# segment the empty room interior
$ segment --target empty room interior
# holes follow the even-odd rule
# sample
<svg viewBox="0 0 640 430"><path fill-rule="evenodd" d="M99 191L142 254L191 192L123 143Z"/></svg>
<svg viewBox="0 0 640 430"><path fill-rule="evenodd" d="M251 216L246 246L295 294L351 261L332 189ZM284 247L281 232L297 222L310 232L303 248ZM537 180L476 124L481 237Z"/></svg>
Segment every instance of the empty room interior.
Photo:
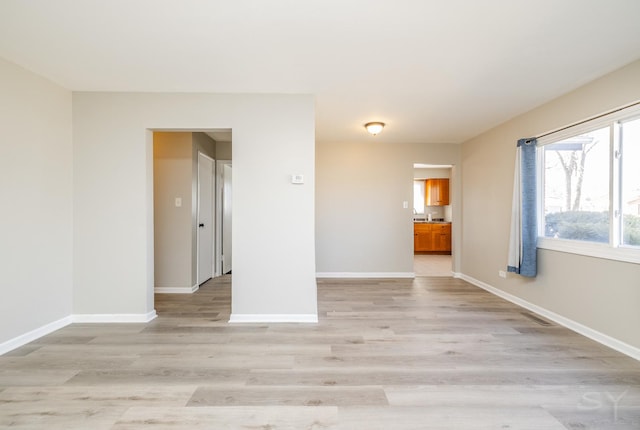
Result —
<svg viewBox="0 0 640 430"><path fill-rule="evenodd" d="M5 0L0 3L0 172L3 206L0 217L0 428L46 429L640 429L640 38L638 0L447 1L199 1Z"/></svg>

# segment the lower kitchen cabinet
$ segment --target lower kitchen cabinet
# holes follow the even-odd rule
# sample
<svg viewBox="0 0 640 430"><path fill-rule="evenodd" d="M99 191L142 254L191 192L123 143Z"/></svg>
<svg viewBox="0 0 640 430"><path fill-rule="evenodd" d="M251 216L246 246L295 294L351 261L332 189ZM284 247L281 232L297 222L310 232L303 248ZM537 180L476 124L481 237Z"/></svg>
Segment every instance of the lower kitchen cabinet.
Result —
<svg viewBox="0 0 640 430"><path fill-rule="evenodd" d="M414 252L427 252L431 251L436 252L451 252L451 223L414 223Z"/></svg>
<svg viewBox="0 0 640 430"><path fill-rule="evenodd" d="M433 246L433 240L431 230L431 224L414 224L414 251L425 251L430 250Z"/></svg>

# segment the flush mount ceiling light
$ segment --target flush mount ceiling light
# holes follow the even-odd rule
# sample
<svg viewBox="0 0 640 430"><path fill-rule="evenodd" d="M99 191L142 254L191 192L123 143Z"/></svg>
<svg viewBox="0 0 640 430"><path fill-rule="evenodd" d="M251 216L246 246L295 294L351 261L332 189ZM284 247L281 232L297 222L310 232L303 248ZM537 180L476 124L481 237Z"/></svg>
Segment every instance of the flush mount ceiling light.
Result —
<svg viewBox="0 0 640 430"><path fill-rule="evenodd" d="M365 124L365 127L369 133L375 136L381 132L385 125L384 123L380 122L370 122Z"/></svg>

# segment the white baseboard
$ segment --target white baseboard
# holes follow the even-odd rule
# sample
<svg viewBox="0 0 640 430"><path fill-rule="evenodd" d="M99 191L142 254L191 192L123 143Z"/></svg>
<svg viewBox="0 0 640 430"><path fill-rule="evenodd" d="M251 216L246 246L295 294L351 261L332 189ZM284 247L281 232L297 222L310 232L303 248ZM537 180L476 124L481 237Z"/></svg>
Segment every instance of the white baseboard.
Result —
<svg viewBox="0 0 640 430"><path fill-rule="evenodd" d="M73 322L76 323L145 323L151 321L157 317L156 311L154 310L146 314L75 314L71 316Z"/></svg>
<svg viewBox="0 0 640 430"><path fill-rule="evenodd" d="M154 293L165 294L190 294L194 293L199 290L199 285L195 285L191 287L154 287Z"/></svg>
<svg viewBox="0 0 640 430"><path fill-rule="evenodd" d="M399 278L415 278L415 272L317 272L316 275L317 278L345 278L368 279L376 279Z"/></svg>
<svg viewBox="0 0 640 430"><path fill-rule="evenodd" d="M317 314L231 314L230 316L229 323L318 323L318 318Z"/></svg>
<svg viewBox="0 0 640 430"><path fill-rule="evenodd" d="M9 340L0 344L0 355L4 354L51 333L68 325L74 323L145 323L151 321L157 317L156 311L154 310L146 314L78 314L70 315L59 320L50 323Z"/></svg>
<svg viewBox="0 0 640 430"><path fill-rule="evenodd" d="M68 316L30 331L0 344L0 355L4 354L10 351L18 348L26 344L51 333L72 323L73 321L71 316Z"/></svg>
<svg viewBox="0 0 640 430"><path fill-rule="evenodd" d="M640 349L575 321L541 307L476 279L460 273L460 278L489 292L504 299L529 310L573 331L591 339L637 360L640 360Z"/></svg>

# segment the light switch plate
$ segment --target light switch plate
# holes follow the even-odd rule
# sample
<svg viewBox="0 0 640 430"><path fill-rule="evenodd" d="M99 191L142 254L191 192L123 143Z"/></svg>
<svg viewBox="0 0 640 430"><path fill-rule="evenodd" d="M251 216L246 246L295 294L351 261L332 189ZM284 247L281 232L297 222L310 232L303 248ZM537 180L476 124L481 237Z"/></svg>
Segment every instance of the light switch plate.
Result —
<svg viewBox="0 0 640 430"><path fill-rule="evenodd" d="M175 207L181 207L182 205L182 199L180 197L176 197L175 200Z"/></svg>
<svg viewBox="0 0 640 430"><path fill-rule="evenodd" d="M294 184L303 184L304 182L304 176L301 174L295 174L291 175L291 183Z"/></svg>

